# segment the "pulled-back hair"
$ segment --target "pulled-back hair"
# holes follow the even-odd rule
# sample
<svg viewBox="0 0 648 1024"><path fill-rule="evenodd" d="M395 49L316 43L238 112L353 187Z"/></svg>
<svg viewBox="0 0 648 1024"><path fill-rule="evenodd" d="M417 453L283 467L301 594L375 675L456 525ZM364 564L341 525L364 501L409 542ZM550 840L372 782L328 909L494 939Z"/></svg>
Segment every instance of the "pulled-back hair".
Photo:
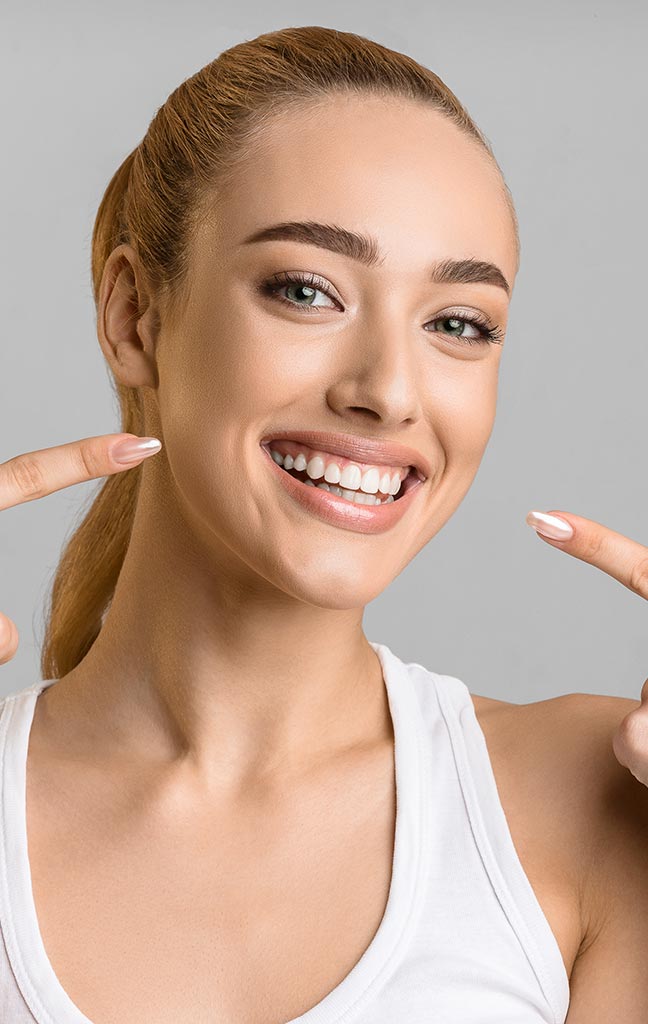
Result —
<svg viewBox="0 0 648 1024"><path fill-rule="evenodd" d="M179 85L157 111L139 145L128 155L110 180L97 212L92 239L92 286L96 305L106 261L116 246L127 242L136 251L147 280L169 314L181 311L187 285L190 239L206 208L206 202L228 183L275 113L293 104L316 103L335 93L371 94L419 101L441 113L484 148L496 164L490 144L453 93L436 74L408 56L356 34L318 26L284 28L235 45ZM141 466L105 478L66 543L52 581L41 659L42 678L61 678L79 664L97 638L116 586L130 540L141 476ZM111 383L121 407L121 432L138 435L146 433L140 389L123 385L113 376ZM519 250L517 219L510 194L502 175L502 183L511 212Z"/></svg>

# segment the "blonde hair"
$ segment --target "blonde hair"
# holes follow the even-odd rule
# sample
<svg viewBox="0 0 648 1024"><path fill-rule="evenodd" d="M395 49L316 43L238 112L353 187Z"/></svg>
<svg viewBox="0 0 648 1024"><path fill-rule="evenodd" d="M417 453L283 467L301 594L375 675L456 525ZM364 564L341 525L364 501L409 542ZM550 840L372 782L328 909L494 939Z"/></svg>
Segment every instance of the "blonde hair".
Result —
<svg viewBox="0 0 648 1024"><path fill-rule="evenodd" d="M106 260L115 247L126 242L135 249L148 281L170 315L181 309L186 287L189 240L207 204L230 179L276 111L341 92L401 97L430 105L476 141L498 166L489 143L456 97L435 73L403 54L354 33L318 26L285 28L233 46L178 86L156 113L139 145L128 155L110 180L97 212L92 239L92 283L96 305ZM138 498L141 467L105 478L66 542L52 581L41 658L42 678L61 678L80 663L100 633L127 551ZM143 436L145 429L140 389L125 386L113 377L111 383L121 407L121 432ZM511 212L519 254L518 226L512 199L500 169L502 183Z"/></svg>

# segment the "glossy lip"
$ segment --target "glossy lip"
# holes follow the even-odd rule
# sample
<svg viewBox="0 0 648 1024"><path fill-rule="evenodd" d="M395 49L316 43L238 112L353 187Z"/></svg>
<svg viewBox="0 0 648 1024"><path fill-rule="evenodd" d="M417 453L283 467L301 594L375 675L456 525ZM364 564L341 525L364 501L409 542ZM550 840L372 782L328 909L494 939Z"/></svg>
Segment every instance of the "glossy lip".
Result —
<svg viewBox="0 0 648 1024"><path fill-rule="evenodd" d="M356 504L320 488L303 483L279 466L271 456L269 448L263 443L261 446L273 471L284 488L301 506L331 525L356 532L375 534L386 532L398 523L406 513L416 496L423 488L423 482L412 473L403 481L403 496L387 504L371 506Z"/></svg>
<svg viewBox="0 0 648 1024"><path fill-rule="evenodd" d="M259 443L267 451L269 442L283 439L303 443L310 448L327 452L360 462L393 467L412 466L421 480L427 479L431 474L430 463L418 450L400 443L360 437L349 434L335 434L328 432L306 430L302 431L284 430L266 434Z"/></svg>

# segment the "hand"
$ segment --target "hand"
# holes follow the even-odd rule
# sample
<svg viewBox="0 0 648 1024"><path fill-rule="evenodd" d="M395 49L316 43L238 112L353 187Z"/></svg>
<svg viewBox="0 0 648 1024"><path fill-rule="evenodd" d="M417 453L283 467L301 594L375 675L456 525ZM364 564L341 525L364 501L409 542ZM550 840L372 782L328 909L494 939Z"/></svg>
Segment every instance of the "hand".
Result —
<svg viewBox="0 0 648 1024"><path fill-rule="evenodd" d="M551 510L550 514L529 512L526 522L537 530L560 525L551 523L544 524L543 519L557 517L572 527L574 536L568 538L546 537L538 533L542 540L600 569L640 596L648 600L648 548L594 521L569 513ZM613 751L619 763L625 767L644 785L648 787L648 678L641 689L641 705L632 711L621 721L613 739Z"/></svg>
<svg viewBox="0 0 648 1024"><path fill-rule="evenodd" d="M57 446L20 455L0 464L0 511L43 496L72 485L92 479L121 472L141 463L143 459L158 452L160 448L152 445L154 438L140 438L130 434L110 434L91 437ZM19 640L17 628L14 622L0 612L0 665L10 661L15 655ZM148 442L149 448L142 451L128 462L119 462L115 460L128 454L122 448L122 442L129 444L136 442Z"/></svg>

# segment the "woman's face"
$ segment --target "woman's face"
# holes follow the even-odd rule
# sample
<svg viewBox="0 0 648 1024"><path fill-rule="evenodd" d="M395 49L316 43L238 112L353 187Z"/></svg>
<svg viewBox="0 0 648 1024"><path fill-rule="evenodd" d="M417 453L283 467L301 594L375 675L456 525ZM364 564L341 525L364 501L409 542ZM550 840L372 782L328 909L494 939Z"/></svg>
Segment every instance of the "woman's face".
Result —
<svg viewBox="0 0 648 1024"><path fill-rule="evenodd" d="M159 384L153 396L172 478L166 482L193 523L200 523L201 543L234 556L246 575L315 606L340 609L362 607L383 591L454 513L475 476L494 423L501 345L487 340L478 321L504 335L509 295L495 280L435 284L431 265L444 260L474 260L495 265L511 289L518 266L514 230L499 172L477 144L437 113L413 101L335 96L314 107L282 112L268 125L245 164L199 228L192 244L189 299L179 323L162 325L157 352ZM405 513L386 529L366 505L373 527L345 518L324 491L295 481L270 458L261 441L313 431L405 444L419 456L388 461L379 474L420 460L430 474L406 499ZM245 242L266 227L287 222L322 224L373 237L379 251L370 264L347 253L290 238ZM314 275L313 283L285 282L285 274ZM307 462L324 445L305 448ZM295 494L307 492L308 508ZM382 508L393 514L396 501Z"/></svg>

